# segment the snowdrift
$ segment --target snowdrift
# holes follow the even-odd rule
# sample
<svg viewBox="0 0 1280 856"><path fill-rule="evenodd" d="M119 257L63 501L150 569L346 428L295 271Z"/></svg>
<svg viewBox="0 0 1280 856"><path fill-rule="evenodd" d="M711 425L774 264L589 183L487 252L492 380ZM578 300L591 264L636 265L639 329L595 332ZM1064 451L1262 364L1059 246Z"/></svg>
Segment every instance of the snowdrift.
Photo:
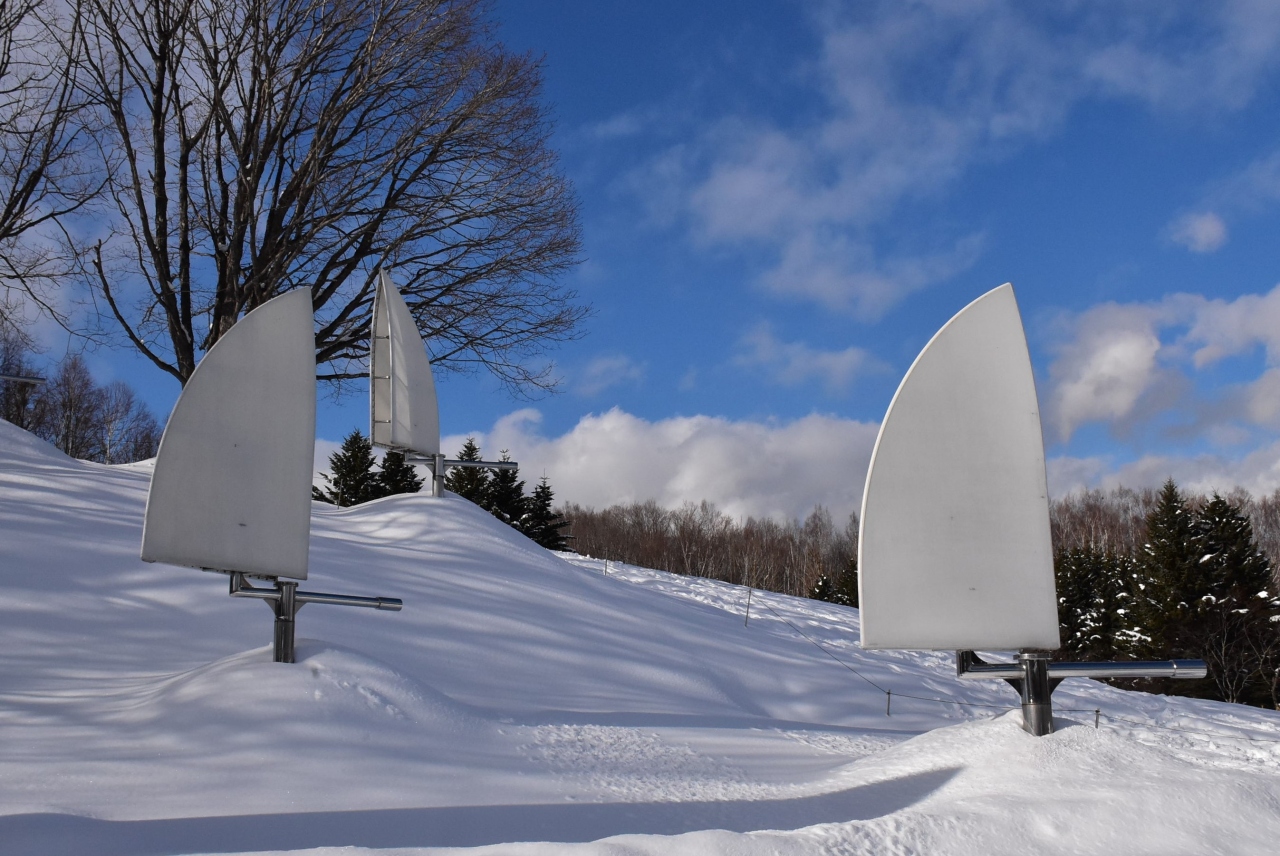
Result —
<svg viewBox="0 0 1280 856"><path fill-rule="evenodd" d="M345 510L315 504L308 589L401 597L403 613L381 613L308 605L298 615L298 664L270 663L271 612L259 602L229 598L226 577L137 559L149 465L110 467L72 460L15 427L0 422L0 835L5 854L145 854L462 847L505 853L888 853L1271 852L1280 835L1280 716L1271 711L1129 693L1073 678L1054 694L1062 731L1038 740L1020 731L1016 696L1002 684L961 684L949 656L859 650L856 610L756 591L745 622L746 591L740 587L548 553L460 498L401 495Z"/></svg>

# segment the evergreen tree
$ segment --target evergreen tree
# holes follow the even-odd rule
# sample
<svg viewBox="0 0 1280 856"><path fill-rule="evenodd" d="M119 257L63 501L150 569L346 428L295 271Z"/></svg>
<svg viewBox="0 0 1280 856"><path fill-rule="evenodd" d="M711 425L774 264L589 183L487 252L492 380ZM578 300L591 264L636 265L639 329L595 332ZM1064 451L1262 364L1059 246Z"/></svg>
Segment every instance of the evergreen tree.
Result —
<svg viewBox="0 0 1280 856"><path fill-rule="evenodd" d="M1157 658L1192 657L1199 655L1185 650L1185 634L1180 628L1186 624L1206 590L1199 561L1202 554L1195 519L1173 480L1168 479L1162 489L1156 504L1146 519L1147 543L1143 546L1134 607L1137 633L1146 639L1144 655Z"/></svg>
<svg viewBox="0 0 1280 856"><path fill-rule="evenodd" d="M847 564L837 583L837 591L843 598L846 605L856 607L860 606L859 593L859 576L856 553L849 557Z"/></svg>
<svg viewBox="0 0 1280 856"><path fill-rule="evenodd" d="M1131 646L1128 636L1128 617L1125 571L1130 564L1123 557L1089 548L1060 551L1055 557L1054 564L1058 601L1059 624L1062 632L1061 656L1065 659L1091 661L1111 661Z"/></svg>
<svg viewBox="0 0 1280 856"><path fill-rule="evenodd" d="M351 506L386 495L374 470L375 460L370 441L357 429L346 437L340 450L329 457L332 475L322 476L329 485L323 492L313 487L313 498L341 506Z"/></svg>
<svg viewBox="0 0 1280 856"><path fill-rule="evenodd" d="M833 598L835 594L835 587L828 575L825 573L820 574L817 581L814 586L810 591L808 597L812 599L830 602L835 602Z"/></svg>
<svg viewBox="0 0 1280 856"><path fill-rule="evenodd" d="M846 606L857 607L859 603L858 594L858 576L856 557L851 557L846 568L840 573L833 576L823 572L809 593L810 598Z"/></svg>
<svg viewBox="0 0 1280 856"><path fill-rule="evenodd" d="M390 495L410 493L416 493L420 491L424 482L417 474L416 469L405 461L404 453L389 450L384 456L380 471L377 477L383 495Z"/></svg>
<svg viewBox="0 0 1280 856"><path fill-rule="evenodd" d="M1271 678L1266 657L1261 655L1268 645L1258 643L1275 635L1271 620L1277 613L1268 590L1272 587L1270 563L1255 544L1251 524L1240 509L1216 493L1196 517L1197 540L1203 554L1197 562L1202 592L1181 629L1181 645L1206 660L1219 698L1231 702L1253 699L1260 703L1270 696Z"/></svg>
<svg viewBox="0 0 1280 856"><path fill-rule="evenodd" d="M489 478L483 506L502 522L521 530L527 510L528 500L525 495L525 483L518 478L518 469L498 469ZM507 463L511 460L508 450L502 450L500 460Z"/></svg>
<svg viewBox="0 0 1280 856"><path fill-rule="evenodd" d="M562 531L570 525L568 520L553 510L554 493L545 474L539 482L528 502L528 508L522 529L529 538L549 550L564 551L569 548L569 538Z"/></svg>
<svg viewBox="0 0 1280 856"><path fill-rule="evenodd" d="M451 469L444 480L446 489L482 507L487 509L488 484L490 477L488 471L482 468L461 467ZM468 437L457 457L461 461L482 461L480 451L473 438Z"/></svg>

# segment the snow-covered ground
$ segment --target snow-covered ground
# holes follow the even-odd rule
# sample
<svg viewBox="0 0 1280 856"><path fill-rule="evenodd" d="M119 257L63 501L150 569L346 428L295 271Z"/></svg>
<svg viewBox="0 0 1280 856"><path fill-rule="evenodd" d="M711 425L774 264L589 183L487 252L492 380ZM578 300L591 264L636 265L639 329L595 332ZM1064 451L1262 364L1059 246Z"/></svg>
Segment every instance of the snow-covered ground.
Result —
<svg viewBox="0 0 1280 856"><path fill-rule="evenodd" d="M310 590L404 598L400 614L308 604L298 615L298 664L271 663L271 613L264 604L227 597L225 576L138 561L148 465L109 467L70 460L40 441L0 421L0 854L171 854L304 850L325 854L457 852L536 854L1274 853L1280 837L1280 713L1127 692L1073 678L1055 692L1060 731L1040 740L1021 732L1015 694L1002 682L959 683L950 655L860 651L857 610L755 591L748 624L742 587L546 552L461 499L402 495L345 511L314 505Z"/></svg>

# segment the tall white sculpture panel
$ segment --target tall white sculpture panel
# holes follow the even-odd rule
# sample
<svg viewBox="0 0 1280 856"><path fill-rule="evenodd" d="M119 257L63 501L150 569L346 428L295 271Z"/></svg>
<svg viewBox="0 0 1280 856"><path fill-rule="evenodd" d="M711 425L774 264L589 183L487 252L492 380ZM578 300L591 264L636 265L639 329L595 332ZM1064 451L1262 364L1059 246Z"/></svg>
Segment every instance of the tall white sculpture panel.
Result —
<svg viewBox="0 0 1280 856"><path fill-rule="evenodd" d="M316 407L315 356L312 303L308 288L278 296L246 315L209 350L188 381L165 428L156 461L144 522L142 558L147 561L302 580L307 578L309 532Z"/></svg>
<svg viewBox="0 0 1280 856"><path fill-rule="evenodd" d="M408 307L384 270L380 275L374 301L370 369L371 420L370 433L373 445L431 456L438 455L440 447L438 406L432 371L423 341Z"/></svg>
<svg viewBox="0 0 1280 856"><path fill-rule="evenodd" d="M867 478L862 507L859 554L862 647L873 649L997 650L1059 647L1059 641L1042 434L1036 392L1027 345L1012 285L1006 284L980 297L951 319L930 341L905 376L882 423Z"/></svg>

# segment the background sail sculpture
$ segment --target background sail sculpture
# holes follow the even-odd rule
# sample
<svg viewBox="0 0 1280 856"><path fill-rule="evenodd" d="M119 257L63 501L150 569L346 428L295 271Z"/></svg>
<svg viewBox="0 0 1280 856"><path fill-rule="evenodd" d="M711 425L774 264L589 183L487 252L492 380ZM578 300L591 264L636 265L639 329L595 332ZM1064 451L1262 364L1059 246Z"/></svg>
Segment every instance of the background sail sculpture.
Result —
<svg viewBox="0 0 1280 856"><path fill-rule="evenodd" d="M309 290L299 289L274 298L245 316L207 352L180 395L161 438L145 512L141 559L229 574L231 596L266 599L275 614L274 661L294 662L294 616L304 603L327 603L399 611L403 602L393 598L371 598L298 591L298 581L307 579L316 406L313 316ZM270 581L273 588L254 588L247 577Z"/></svg>
<svg viewBox="0 0 1280 856"><path fill-rule="evenodd" d="M898 388L880 428L867 477L861 515L858 564L862 647L872 649L957 650L957 676L967 679L1004 678L1021 693L1025 729L1038 736L1053 732L1051 692L1065 676L1203 678L1207 672L1204 661L1097 663L1050 663L1046 652L1060 647L1042 434L1036 392L1025 335L1011 284L1004 284L972 302L948 322L922 350ZM988 664L973 653L977 650L1020 650L1017 664Z"/></svg>
<svg viewBox="0 0 1280 856"><path fill-rule="evenodd" d="M518 462L463 461L447 459L440 451L439 414L433 375L425 346L408 306L384 269L380 274L374 299L370 354L370 437L373 445L403 453L407 461L427 464L432 470L432 496L442 496L447 469L457 467L496 469L516 469Z"/></svg>

